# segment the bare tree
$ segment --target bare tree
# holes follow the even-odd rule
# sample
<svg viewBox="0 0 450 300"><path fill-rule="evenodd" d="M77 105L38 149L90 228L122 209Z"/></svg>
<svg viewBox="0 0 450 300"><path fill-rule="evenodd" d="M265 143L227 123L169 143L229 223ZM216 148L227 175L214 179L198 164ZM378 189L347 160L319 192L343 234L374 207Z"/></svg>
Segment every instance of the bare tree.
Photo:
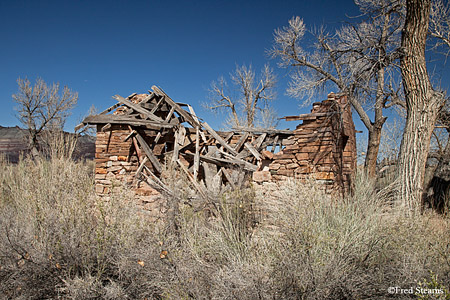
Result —
<svg viewBox="0 0 450 300"><path fill-rule="evenodd" d="M232 127L255 127L256 123L263 124L268 127L274 126L273 122L276 118L273 117L274 112L268 105L269 102L275 99L276 95L274 90L276 83L276 78L271 68L266 64L261 72L260 76L257 81L252 67L241 66L237 66L235 72L229 75L234 87L230 89L225 79L221 76L218 81L212 82L210 91L211 97L211 101L204 106L214 112L223 111L227 111L229 116L225 123ZM232 96L234 91L237 96Z"/></svg>
<svg viewBox="0 0 450 300"><path fill-rule="evenodd" d="M429 31L430 35L436 38L436 42L435 46L438 47L441 45L445 45L450 47L450 3L448 2L445 4L443 0L431 0Z"/></svg>
<svg viewBox="0 0 450 300"><path fill-rule="evenodd" d="M29 146L34 156L37 153L39 146L38 138L40 137L44 130L53 130L57 129L62 130L66 120L70 113L70 110L76 105L78 97L78 93L71 91L66 85L61 92L59 83L54 83L49 86L39 77L33 87L28 79L23 79L19 78L17 81L18 85L18 92L12 95L13 99L17 104L16 110L18 114L18 118L28 131L29 139Z"/></svg>
<svg viewBox="0 0 450 300"><path fill-rule="evenodd" d="M425 55L426 46L430 15L431 0L407 0L407 11L405 23L402 35L402 49L401 68L406 105L407 116L399 156L397 172L398 178L399 206L406 208L408 212L417 211L421 205L426 163L429 151L431 137L438 114L444 103L445 98L442 93L435 91L428 76Z"/></svg>
<svg viewBox="0 0 450 300"><path fill-rule="evenodd" d="M358 114L369 133L367 146L365 166L369 176L376 177L376 166L383 124L387 121L382 110L396 103L396 90L391 83L389 90L388 82L392 82L394 77L389 74L396 69L392 66L398 58L399 35L401 28L401 4L398 0L394 2L388 1L362 0L357 2L367 20L361 23L344 26L333 35L326 33L323 29L318 32L312 32L316 42L309 48L305 48L301 42L307 30L301 18L295 17L289 21L289 26L276 30L274 38L274 46L271 52L272 56L281 58L280 67L291 67L295 69L288 90L288 94L294 97L302 97L307 95L310 100L317 94L328 88L337 88L348 95L349 101ZM369 110L375 111L373 121L368 115ZM369 103L366 98L375 100Z"/></svg>

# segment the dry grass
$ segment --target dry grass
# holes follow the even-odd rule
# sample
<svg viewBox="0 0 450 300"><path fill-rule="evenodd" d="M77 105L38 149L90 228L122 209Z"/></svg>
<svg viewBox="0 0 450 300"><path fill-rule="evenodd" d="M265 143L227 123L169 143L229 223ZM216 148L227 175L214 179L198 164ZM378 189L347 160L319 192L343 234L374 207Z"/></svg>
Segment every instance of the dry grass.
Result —
<svg viewBox="0 0 450 300"><path fill-rule="evenodd" d="M423 286L448 287L450 283L450 223L448 219L428 213L413 219L393 210L373 192L373 186L367 179L359 178L354 196L344 201L333 199L321 192L313 182L288 181L277 187L249 188L217 195L214 204L216 208L207 213L194 211L191 207L180 205L173 217L177 227L151 223L134 206L127 190L112 195L108 202L93 195L92 165L55 158L51 160L23 160L17 165L0 163L0 293L7 299L358 299L412 298L407 295L388 295L387 288L391 286L408 287ZM173 183L171 187L181 189L189 184ZM179 191L178 195L189 194Z"/></svg>

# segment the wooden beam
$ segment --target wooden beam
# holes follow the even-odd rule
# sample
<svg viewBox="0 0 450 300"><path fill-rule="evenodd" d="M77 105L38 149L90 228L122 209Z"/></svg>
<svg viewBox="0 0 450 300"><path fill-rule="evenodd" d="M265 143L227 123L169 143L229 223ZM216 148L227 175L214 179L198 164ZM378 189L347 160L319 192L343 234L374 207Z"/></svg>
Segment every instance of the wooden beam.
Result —
<svg viewBox="0 0 450 300"><path fill-rule="evenodd" d="M247 139L248 139L249 133L250 132L245 132L243 136L240 139L236 145L234 149L235 149L235 151L239 152Z"/></svg>
<svg viewBox="0 0 450 300"><path fill-rule="evenodd" d="M231 175L228 170L222 167L222 172L229 183L231 185L232 189L236 189L236 186L232 180Z"/></svg>
<svg viewBox="0 0 450 300"><path fill-rule="evenodd" d="M218 135L216 131L215 131L205 122L204 121L203 126L216 140L218 142L226 149L231 153L234 155L236 155L239 153L236 151L227 143Z"/></svg>
<svg viewBox="0 0 450 300"><path fill-rule="evenodd" d="M156 104L155 105L150 112L150 113L154 114L164 100L164 96L160 96L160 98ZM154 92L153 94L155 94Z"/></svg>
<svg viewBox="0 0 450 300"><path fill-rule="evenodd" d="M112 127L111 123L108 123L102 127L101 130L103 132L104 132Z"/></svg>
<svg viewBox="0 0 450 300"><path fill-rule="evenodd" d="M178 158L176 161L181 168L186 174L189 179L197 190L202 196L203 198L208 199L207 194L201 186L194 178L193 176L182 163Z"/></svg>
<svg viewBox="0 0 450 300"><path fill-rule="evenodd" d="M83 123L88 124L105 124L109 123L114 124L122 124L138 126L146 126L160 129L163 128L172 128L176 125L147 120L137 119L129 116L111 115L97 115L93 116L86 117L83 121Z"/></svg>
<svg viewBox="0 0 450 300"><path fill-rule="evenodd" d="M159 161L152 151L148 144L147 144L142 136L137 132L135 138L137 138L138 141L140 145L143 149L149 159L153 165L155 169L158 173L161 173L162 169L161 165Z"/></svg>
<svg viewBox="0 0 450 300"><path fill-rule="evenodd" d="M271 152L274 153L275 149L276 148L279 137L279 135L276 135L273 142Z"/></svg>
<svg viewBox="0 0 450 300"><path fill-rule="evenodd" d="M110 112L123 104L119 103L116 103L116 104L108 108L100 113L99 114L99 115L103 115Z"/></svg>
<svg viewBox="0 0 450 300"><path fill-rule="evenodd" d="M200 160L220 166L224 166L226 167L230 165L238 165L242 166L245 170L250 171L252 172L257 171L258 167L250 163L246 162L242 160L234 159L228 159L218 158L200 155L200 157L199 155ZM189 153L183 153L183 155L193 156L195 154Z"/></svg>
<svg viewBox="0 0 450 300"><path fill-rule="evenodd" d="M148 176L142 172L141 174L146 178L146 183L151 187L162 193L168 194L170 196L175 198L179 197L173 193L154 173L146 166L144 165L145 170L151 175L149 176Z"/></svg>
<svg viewBox="0 0 450 300"><path fill-rule="evenodd" d="M187 106L194 120L200 124L201 124L201 123L198 118L194 111L193 107L188 104L187 105ZM206 143L207 141L207 139L203 131L200 131L201 136L204 142Z"/></svg>
<svg viewBox="0 0 450 300"><path fill-rule="evenodd" d="M142 157L142 154L139 147L138 146L137 140L134 137L132 140L133 145L135 148L138 159L138 161L141 161ZM128 125L129 131L130 129L130 135L134 131L130 125Z"/></svg>
<svg viewBox="0 0 450 300"><path fill-rule="evenodd" d="M172 160L172 162L175 162L178 158L179 154L180 146L184 145L184 141L186 133L185 127L181 125L179 129L175 134L174 150Z"/></svg>
<svg viewBox="0 0 450 300"><path fill-rule="evenodd" d="M285 119L286 121L290 121L309 120L313 120L319 117L327 117L332 115L335 113L312 113L308 114L303 114L295 116L286 116L278 119Z"/></svg>
<svg viewBox="0 0 450 300"><path fill-rule="evenodd" d="M132 130L132 132L124 139L124 143L125 142L136 134L138 132L136 130Z"/></svg>
<svg viewBox="0 0 450 300"><path fill-rule="evenodd" d="M149 119L153 120L154 121L163 123L164 121L160 118L156 116L152 113L142 107L127 100L119 95L115 95L113 98L136 111L140 113Z"/></svg>
<svg viewBox="0 0 450 300"><path fill-rule="evenodd" d="M257 160L261 160L261 157L259 153L253 146L253 145L247 142L244 144L247 149L254 155Z"/></svg>
<svg viewBox="0 0 450 300"><path fill-rule="evenodd" d="M175 102L161 89L155 86L152 86L153 91L159 95L164 96L165 100L166 103L173 107L175 107L175 111L184 118L184 120L188 122L192 127L200 126L199 122L194 119L187 111L183 109Z"/></svg>
<svg viewBox="0 0 450 300"><path fill-rule="evenodd" d="M199 164L199 151L200 153L199 141L200 137L199 132L199 127L196 127L196 137L195 146L194 165L194 172L193 170L194 175L194 179L197 180L198 176Z"/></svg>
<svg viewBox="0 0 450 300"><path fill-rule="evenodd" d="M145 164L148 160L147 155L142 161L137 170L135 174L136 177L139 177L140 174L143 169Z"/></svg>
<svg viewBox="0 0 450 300"><path fill-rule="evenodd" d="M260 135L252 144L256 150L256 151L260 151L260 149L259 149L261 146L267 135L267 133L264 133Z"/></svg>
<svg viewBox="0 0 450 300"><path fill-rule="evenodd" d="M239 157L239 155L235 157L229 154L218 149L219 152L223 155L227 157L232 161L237 164L246 166L249 170L255 168L253 167L257 167L256 166L249 162L242 159L242 157ZM243 152L239 153L240 154Z"/></svg>
<svg viewBox="0 0 450 300"><path fill-rule="evenodd" d="M294 134L294 131L290 130L286 130L268 129L253 128L239 127L233 127L232 129L236 132L247 132L257 134L261 134L265 133L270 134L281 134L290 135Z"/></svg>

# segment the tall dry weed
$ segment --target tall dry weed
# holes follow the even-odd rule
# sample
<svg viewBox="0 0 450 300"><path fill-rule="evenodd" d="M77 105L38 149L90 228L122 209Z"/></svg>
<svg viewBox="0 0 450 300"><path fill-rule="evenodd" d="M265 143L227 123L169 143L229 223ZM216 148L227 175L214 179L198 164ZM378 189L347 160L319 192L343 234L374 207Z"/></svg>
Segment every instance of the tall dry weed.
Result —
<svg viewBox="0 0 450 300"><path fill-rule="evenodd" d="M170 200L175 208L168 210L167 222L176 222L176 226L150 222L133 203L131 195L125 187L106 198L98 198L93 191L92 164L78 163L62 158L21 160L17 165L0 162L0 292L7 299L281 299L405 299L424 297L400 294L392 295L387 292L388 287L434 286L448 288L450 281L450 220L428 213L412 218L392 209L390 201L375 193L374 183L363 176L357 178L354 196L346 199L337 199L323 193L315 181L290 181L235 190L224 189L208 199L208 209L197 209L203 205L190 206L193 191L182 191L191 185L180 177L168 184L178 197Z"/></svg>

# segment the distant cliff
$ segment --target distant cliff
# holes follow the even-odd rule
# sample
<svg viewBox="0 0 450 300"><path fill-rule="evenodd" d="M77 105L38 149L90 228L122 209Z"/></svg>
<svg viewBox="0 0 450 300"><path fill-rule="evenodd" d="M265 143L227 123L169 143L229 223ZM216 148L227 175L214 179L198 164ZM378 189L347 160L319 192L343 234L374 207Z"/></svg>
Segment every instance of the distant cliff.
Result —
<svg viewBox="0 0 450 300"><path fill-rule="evenodd" d="M6 127L0 126L0 155L4 155L10 162L17 162L21 154L27 154L27 147L26 134L27 134L26 130L19 127ZM87 136L79 136L78 138L76 147L73 156L74 159L93 159L95 155L95 137ZM69 134L73 133L66 133Z"/></svg>

